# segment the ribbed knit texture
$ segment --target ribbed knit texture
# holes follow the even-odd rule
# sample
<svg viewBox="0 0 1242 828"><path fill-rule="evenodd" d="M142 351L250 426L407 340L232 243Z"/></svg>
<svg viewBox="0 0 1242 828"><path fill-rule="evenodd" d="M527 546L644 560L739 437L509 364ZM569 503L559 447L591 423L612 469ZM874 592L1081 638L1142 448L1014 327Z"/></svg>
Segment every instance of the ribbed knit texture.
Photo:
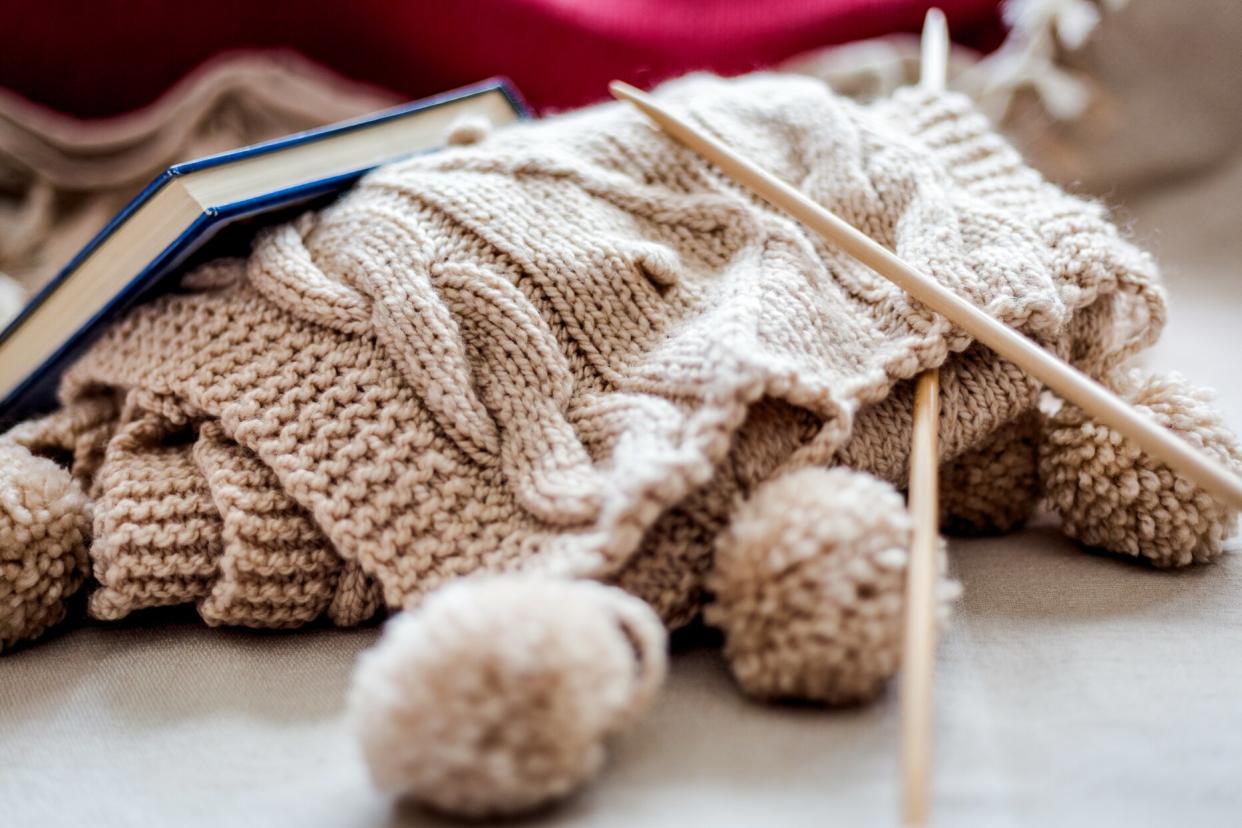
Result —
<svg viewBox="0 0 1242 828"><path fill-rule="evenodd" d="M150 303L116 324L67 375L62 393L67 412L110 406L117 412L102 460L80 478L95 499L92 614L113 619L147 606L195 601L208 622L288 627L324 615L341 624L414 603L444 582L475 572L532 571L612 582L649 601L670 625L696 613L714 539L740 501L775 474L809 465L846 464L897 483L904 479L909 443L912 376L942 364L944 461L977 449L997 453L997 431L1032 415L1039 386L871 272L751 196L626 107L611 104L503 131L478 143L381 168L326 210L262 233L248 259L216 262L186 279L186 289ZM817 81L754 75L737 81L691 77L660 93L739 150L990 313L1100 375L1157 336L1165 312L1150 260L1119 238L1099 208L1041 181L960 97L908 90L868 107L836 97ZM979 522L983 500L967 498L965 520ZM1013 509L992 492L999 524ZM1010 498L1032 501L1029 478Z"/></svg>

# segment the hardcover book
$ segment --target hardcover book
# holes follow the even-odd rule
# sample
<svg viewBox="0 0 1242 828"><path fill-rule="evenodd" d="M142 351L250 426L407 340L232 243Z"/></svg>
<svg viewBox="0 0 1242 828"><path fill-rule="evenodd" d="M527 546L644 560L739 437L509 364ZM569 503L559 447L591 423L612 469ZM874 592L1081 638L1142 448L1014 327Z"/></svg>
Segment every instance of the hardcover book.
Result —
<svg viewBox="0 0 1242 828"><path fill-rule="evenodd" d="M164 288L191 262L226 250L231 245L245 244L258 223L271 223L331 199L371 169L409 155L437 148L450 125L462 117L485 117L495 128L531 116L516 92L504 79L494 79L353 121L337 124L171 167L149 185L78 253L0 334L0 428L52 406L61 371L89 343L107 321Z"/></svg>

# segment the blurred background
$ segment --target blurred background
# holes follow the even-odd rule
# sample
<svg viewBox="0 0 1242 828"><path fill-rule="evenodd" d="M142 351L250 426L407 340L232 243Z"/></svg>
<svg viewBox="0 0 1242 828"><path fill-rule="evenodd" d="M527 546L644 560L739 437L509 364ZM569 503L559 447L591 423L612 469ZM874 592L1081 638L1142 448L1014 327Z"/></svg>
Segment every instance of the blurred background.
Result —
<svg viewBox="0 0 1242 828"><path fill-rule="evenodd" d="M208 7L165 0L4 0L0 44L0 323L8 318L140 189L170 164L353 117L500 74L511 78L536 112L544 115L602 100L608 80L619 77L647 87L692 70L733 74L764 68L815 74L846 94L869 98L915 78L918 31L929 4L916 0L461 0L451 3L307 0L298 3L217 0ZM1171 280L1193 271L1204 281L1242 251L1232 229L1241 214L1242 174L1236 149L1241 138L1242 10L1228 0L1006 0L942 0L955 42L951 86L973 97L1047 176L1073 189L1105 198L1143 240L1169 259ZM1181 192L1197 209L1160 214L1158 193Z"/></svg>

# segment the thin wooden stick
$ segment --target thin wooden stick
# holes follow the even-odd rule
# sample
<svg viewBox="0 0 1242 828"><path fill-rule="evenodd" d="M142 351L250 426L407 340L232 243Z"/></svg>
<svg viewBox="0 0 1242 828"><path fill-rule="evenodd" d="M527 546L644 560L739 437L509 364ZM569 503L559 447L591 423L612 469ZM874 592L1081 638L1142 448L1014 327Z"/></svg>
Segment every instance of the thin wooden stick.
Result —
<svg viewBox="0 0 1242 828"><path fill-rule="evenodd" d="M938 502L938 445L937 436L940 408L938 371L927 371L919 377L915 392L908 506L914 525L906 583L905 626L902 657L900 706L903 807L903 824L909 828L926 825L929 811L933 721L932 692L936 638L935 625L939 507Z"/></svg>
<svg viewBox="0 0 1242 828"><path fill-rule="evenodd" d="M908 828L921 828L927 824L930 813L934 723L933 690L936 637L937 540L939 521L938 477L939 460L938 433L940 407L940 370L932 369L919 376L915 391L908 491L908 506L914 525L906 583L904 629L900 691L903 824ZM932 8L926 14L921 43L920 86L931 91L942 91L946 83L949 40L946 18L938 8Z"/></svg>
<svg viewBox="0 0 1242 828"><path fill-rule="evenodd" d="M1135 410L1098 383L1046 351L915 268L791 186L778 179L676 115L645 93L621 81L613 81L609 87L614 96L632 103L676 139L714 163L719 169L846 252L1022 369L1067 400L1074 403L1102 423L1113 428L1229 506L1242 509L1242 481L1215 461Z"/></svg>
<svg viewBox="0 0 1242 828"><path fill-rule="evenodd" d="M947 82L947 69L950 44L947 22L944 13L938 8L930 8L926 15L920 45L920 86L931 91L938 92L943 91Z"/></svg>

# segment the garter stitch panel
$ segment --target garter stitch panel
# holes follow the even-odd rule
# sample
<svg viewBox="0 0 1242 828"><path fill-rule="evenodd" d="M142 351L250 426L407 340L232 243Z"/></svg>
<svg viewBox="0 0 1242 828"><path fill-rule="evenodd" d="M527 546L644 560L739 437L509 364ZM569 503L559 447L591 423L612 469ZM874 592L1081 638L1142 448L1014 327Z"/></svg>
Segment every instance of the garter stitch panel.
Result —
<svg viewBox="0 0 1242 828"><path fill-rule="evenodd" d="M849 464L894 482L903 478L909 445L910 377L942 364L944 460L992 445L997 431L1033 412L1039 386L872 273L746 193L624 106L602 105L377 170L334 206L263 233L248 260L216 262L186 279L186 291L146 304L119 323L67 374L61 395L67 411L110 405L118 414L101 461L80 464L95 501L93 614L111 619L151 604L194 602L209 622L288 626L320 616L351 624L385 605L407 606L446 581L477 572L525 570L613 582L651 602L670 624L694 614L713 539L743 497L775 473L810 464ZM1098 376L1157 335L1165 310L1151 262L1121 239L1100 210L1041 181L959 96L908 90L868 107L836 97L817 81L754 75L734 82L699 76L666 87L663 94L752 158L1005 322L1035 337Z"/></svg>

